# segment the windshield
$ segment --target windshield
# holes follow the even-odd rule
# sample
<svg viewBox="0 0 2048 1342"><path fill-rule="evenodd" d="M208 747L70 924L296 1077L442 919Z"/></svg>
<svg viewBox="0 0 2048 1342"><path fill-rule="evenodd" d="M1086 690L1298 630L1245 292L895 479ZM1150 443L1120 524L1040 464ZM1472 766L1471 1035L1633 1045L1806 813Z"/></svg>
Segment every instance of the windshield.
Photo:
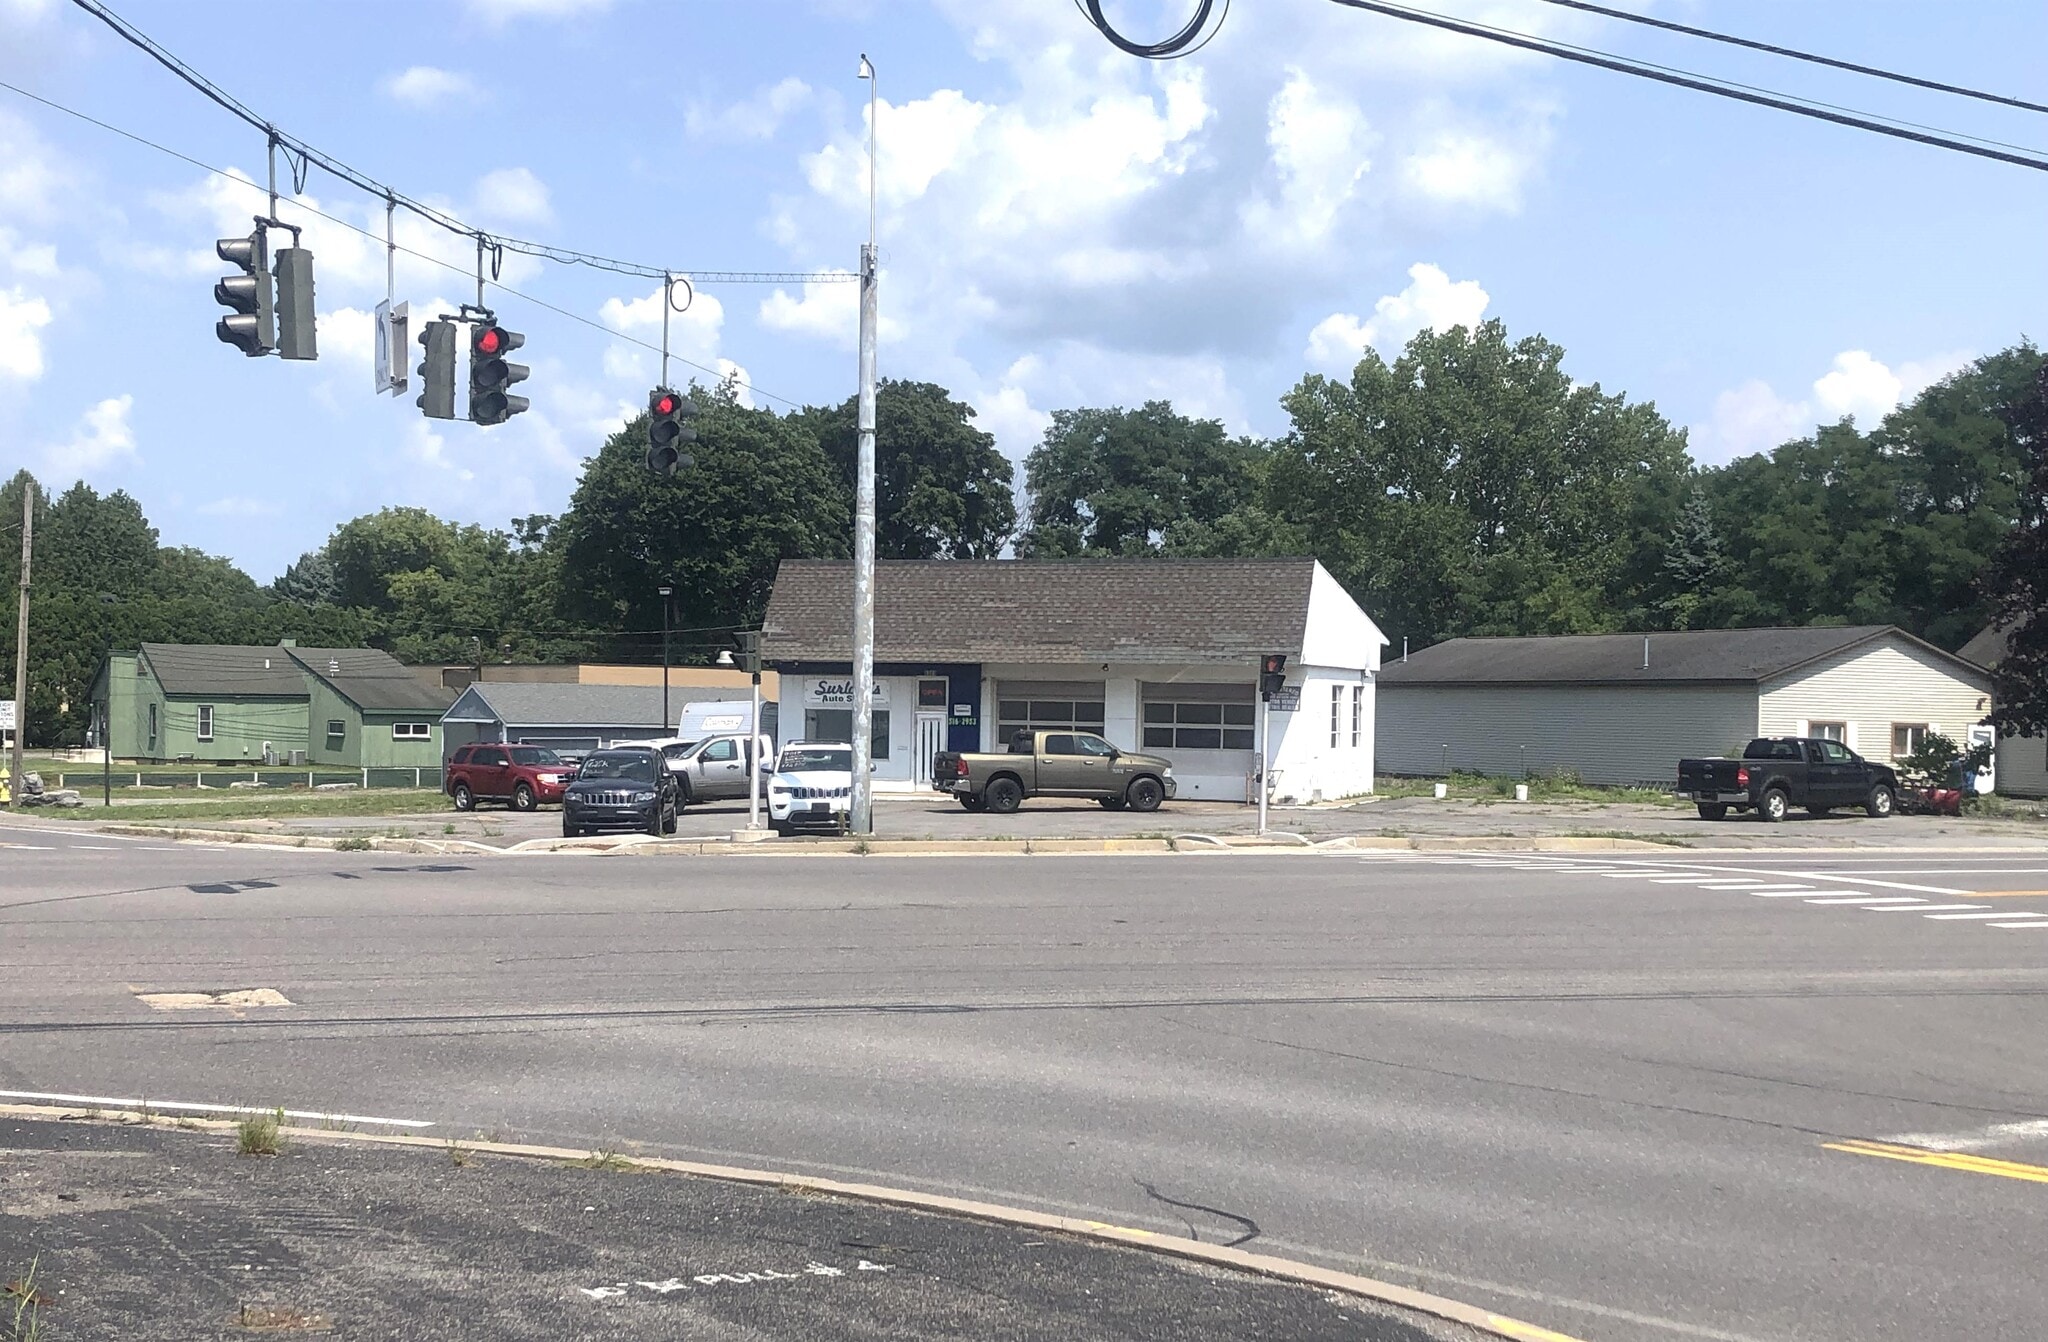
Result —
<svg viewBox="0 0 2048 1342"><path fill-rule="evenodd" d="M542 748L523 747L511 749L512 762L516 765L531 766L545 766L560 765L563 761L551 750Z"/></svg>
<svg viewBox="0 0 2048 1342"><path fill-rule="evenodd" d="M652 764L649 756L637 753L602 753L591 756L584 761L578 774L579 779L615 779L649 783L653 781Z"/></svg>
<svg viewBox="0 0 2048 1342"><path fill-rule="evenodd" d="M777 772L805 772L814 771L851 773L851 749L841 748L799 748L784 751L777 764Z"/></svg>

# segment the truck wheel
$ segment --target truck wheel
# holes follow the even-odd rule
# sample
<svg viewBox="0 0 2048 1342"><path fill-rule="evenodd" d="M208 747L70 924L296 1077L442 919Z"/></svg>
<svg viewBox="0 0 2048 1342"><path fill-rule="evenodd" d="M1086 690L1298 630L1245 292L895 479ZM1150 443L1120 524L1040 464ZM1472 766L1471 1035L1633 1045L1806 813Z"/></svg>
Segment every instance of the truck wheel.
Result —
<svg viewBox="0 0 2048 1342"><path fill-rule="evenodd" d="M1720 821L1725 819L1728 812L1727 804L1711 803L1698 803L1698 812L1701 819L1712 821Z"/></svg>
<svg viewBox="0 0 2048 1342"><path fill-rule="evenodd" d="M1126 793L1126 799L1131 809L1140 812L1155 812L1163 801L1164 789L1157 780L1147 777L1141 777L1131 783Z"/></svg>
<svg viewBox="0 0 2048 1342"><path fill-rule="evenodd" d="M465 812L474 811L476 803L475 796L471 789L466 783L458 782L452 788L450 793L455 809Z"/></svg>
<svg viewBox="0 0 2048 1342"><path fill-rule="evenodd" d="M1765 791L1759 803L1758 810L1759 817L1767 823L1779 823L1786 819L1790 806L1788 793L1783 789L1774 787Z"/></svg>
<svg viewBox="0 0 2048 1342"><path fill-rule="evenodd" d="M571 823L565 818L562 827L562 834L565 839L573 839L583 837L581 828Z"/></svg>
<svg viewBox="0 0 2048 1342"><path fill-rule="evenodd" d="M982 797L968 794L958 795L957 800L963 809L969 812L976 813L983 811L986 803Z"/></svg>
<svg viewBox="0 0 2048 1342"><path fill-rule="evenodd" d="M1893 791L1889 785L1881 783L1874 786L1865 803L1866 813L1873 818L1888 818L1894 813L1895 799Z"/></svg>
<svg viewBox="0 0 2048 1342"><path fill-rule="evenodd" d="M515 787L511 803L513 810L527 812L535 810L537 806L535 795L531 787L524 782L520 782Z"/></svg>
<svg viewBox="0 0 2048 1342"><path fill-rule="evenodd" d="M691 786L687 779L678 778L678 795L675 803L678 813L687 808L693 801Z"/></svg>
<svg viewBox="0 0 2048 1342"><path fill-rule="evenodd" d="M1015 779L1005 777L993 780L985 789L983 795L985 808L989 813L1002 814L1015 813L1023 799L1023 789Z"/></svg>
<svg viewBox="0 0 2048 1342"><path fill-rule="evenodd" d="M1125 798L1121 796L1099 797L1098 802L1105 810L1118 811L1124 809L1126 802Z"/></svg>

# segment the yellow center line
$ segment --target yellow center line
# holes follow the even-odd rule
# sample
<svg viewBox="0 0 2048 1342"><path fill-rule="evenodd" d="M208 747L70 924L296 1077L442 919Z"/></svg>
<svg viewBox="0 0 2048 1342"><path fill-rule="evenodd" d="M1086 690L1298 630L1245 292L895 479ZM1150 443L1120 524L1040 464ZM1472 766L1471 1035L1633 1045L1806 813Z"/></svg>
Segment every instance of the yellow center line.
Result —
<svg viewBox="0 0 2048 1342"><path fill-rule="evenodd" d="M1824 1149L1852 1154L1871 1156L1943 1168L2048 1184L2048 1167L2019 1163L1960 1153L1941 1152L1918 1147L1903 1146L1857 1139L1822 1144Z"/></svg>
<svg viewBox="0 0 2048 1342"><path fill-rule="evenodd" d="M1500 1315L1488 1315L1488 1322L1495 1330L1514 1338L1526 1339L1530 1342L1579 1342L1579 1340L1567 1335Z"/></svg>

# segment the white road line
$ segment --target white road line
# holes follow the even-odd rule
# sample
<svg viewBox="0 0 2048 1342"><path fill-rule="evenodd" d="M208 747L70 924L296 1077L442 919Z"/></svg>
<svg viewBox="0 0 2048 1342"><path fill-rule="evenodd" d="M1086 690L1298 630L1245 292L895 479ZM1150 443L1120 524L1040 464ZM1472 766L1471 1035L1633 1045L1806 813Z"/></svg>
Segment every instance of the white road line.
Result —
<svg viewBox="0 0 2048 1342"><path fill-rule="evenodd" d="M1814 870L1793 870L1769 867L1752 867L1705 863L1667 864L1648 864L1635 870L1647 877L1675 876L1681 874L1677 868L1683 867L1700 876L1719 876L1731 879L1752 877L1833 882L1854 886L1865 885L1952 897L1966 897L1975 892L1969 890L1869 879L1861 875Z"/></svg>
<svg viewBox="0 0 2048 1342"><path fill-rule="evenodd" d="M2012 929L2048 928L2048 919L2037 921L2019 922L2015 921L2003 922L1992 922L1987 925L1994 927Z"/></svg>
<svg viewBox="0 0 2048 1342"><path fill-rule="evenodd" d="M1911 912L1931 914L1934 910L1951 910L1982 909L1988 907L1980 904L1923 904L1910 905L1894 905L1886 907L1873 907L1870 911L1887 912Z"/></svg>
<svg viewBox="0 0 2048 1342"><path fill-rule="evenodd" d="M1607 871L1597 873L1607 878L1620 879L1657 880L1661 878L1672 878L1684 880L1697 880L1702 878L1696 875L1689 877L1677 877L1676 873L1663 869L1642 871L1631 870Z"/></svg>
<svg viewBox="0 0 2048 1342"><path fill-rule="evenodd" d="M50 1093L0 1091L0 1100L37 1101L117 1109L228 1114L253 1114L278 1112L275 1108L263 1106L243 1106L196 1102L176 1102L157 1099L127 1098ZM426 1128L434 1126L432 1121L389 1118L285 1109L281 1112L288 1118L342 1123L365 1124L410 1128Z"/></svg>
<svg viewBox="0 0 2048 1342"><path fill-rule="evenodd" d="M1918 905L1926 903L1916 897L1906 896L1834 896L1806 900L1809 904L1826 905L1861 905L1865 906L1885 904L1900 905Z"/></svg>
<svg viewBox="0 0 2048 1342"><path fill-rule="evenodd" d="M2015 916L2008 911L1996 911L1994 912L1966 913L1926 913L1927 917L1932 920L1991 920Z"/></svg>
<svg viewBox="0 0 2048 1342"><path fill-rule="evenodd" d="M2009 1143L2048 1139L2048 1118L1992 1125L1983 1128L1959 1133L1908 1133L1882 1138L1884 1142L1946 1152L1966 1152L1986 1149Z"/></svg>
<svg viewBox="0 0 2048 1342"><path fill-rule="evenodd" d="M1758 890L1752 890L1745 892L1756 897L1777 899L1782 898L1795 898L1813 895L1819 892L1812 886L1789 886Z"/></svg>

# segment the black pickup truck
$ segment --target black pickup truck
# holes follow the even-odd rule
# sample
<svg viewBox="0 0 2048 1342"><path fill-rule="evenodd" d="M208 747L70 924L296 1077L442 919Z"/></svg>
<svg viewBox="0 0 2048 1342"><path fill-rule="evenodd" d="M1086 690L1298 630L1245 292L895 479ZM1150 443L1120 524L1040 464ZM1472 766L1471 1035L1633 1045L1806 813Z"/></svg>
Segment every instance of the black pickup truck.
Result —
<svg viewBox="0 0 2048 1342"><path fill-rule="evenodd" d="M1782 821L1793 806L1802 806L1816 817L1836 808L1862 807L1869 816L1879 819L1893 814L1899 779L1891 768L1867 761L1837 741L1819 738L1761 737L1748 742L1741 759L1717 758L1682 759L1679 763L1677 794L1695 801L1702 819L1723 820L1731 810L1753 810L1766 822Z"/></svg>

